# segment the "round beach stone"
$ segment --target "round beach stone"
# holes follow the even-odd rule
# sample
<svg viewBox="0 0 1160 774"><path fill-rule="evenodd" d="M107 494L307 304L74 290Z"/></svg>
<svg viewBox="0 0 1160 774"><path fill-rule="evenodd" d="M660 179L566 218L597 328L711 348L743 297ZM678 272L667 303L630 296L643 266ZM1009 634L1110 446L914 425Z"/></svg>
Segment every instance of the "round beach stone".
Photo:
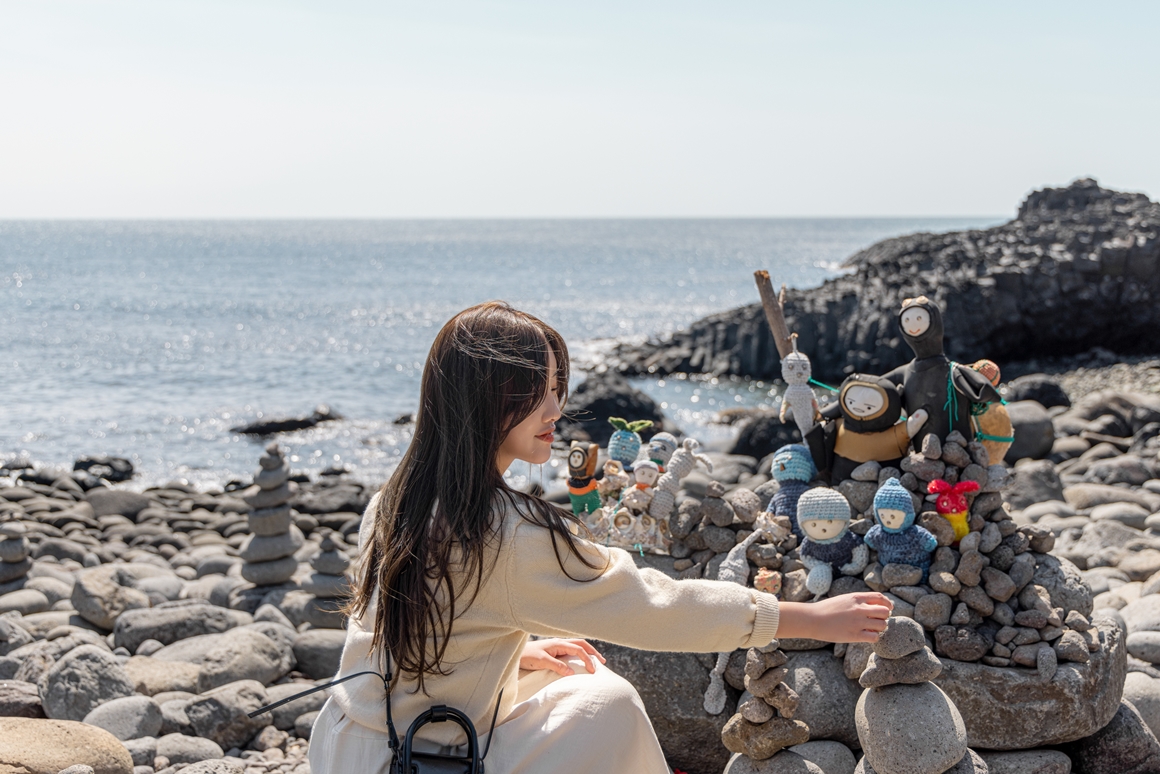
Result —
<svg viewBox="0 0 1160 774"><path fill-rule="evenodd" d="M862 674L859 681L864 688L876 688L897 684L916 684L931 681L941 673L942 667L940 661L929 648L925 646L918 651L897 659L887 659L872 653L865 670Z"/></svg>
<svg viewBox="0 0 1160 774"><path fill-rule="evenodd" d="M768 759L786 747L809 741L811 729L800 720L775 717L761 724L754 724L735 714L725 725L721 733L722 742L729 751L736 753L741 753L756 761Z"/></svg>
<svg viewBox="0 0 1160 774"><path fill-rule="evenodd" d="M1071 762L1067 755L1055 750L1039 749L1034 750L1002 752L998 751L984 751L980 754L988 768L988 774L1071 774Z"/></svg>
<svg viewBox="0 0 1160 774"><path fill-rule="evenodd" d="M95 774L133 774L133 763L131 755L122 743L105 730L79 722L58 720L0 717L0 771L27 774L54 774L79 763L91 767Z"/></svg>
<svg viewBox="0 0 1160 774"><path fill-rule="evenodd" d="M255 535L262 536L273 536L286 534L293 524L293 511L289 505L272 508L252 511L248 517L248 526Z"/></svg>
<svg viewBox="0 0 1160 774"><path fill-rule="evenodd" d="M33 562L29 557L16 563L0 562L0 583L7 583L26 576L33 566Z"/></svg>
<svg viewBox="0 0 1160 774"><path fill-rule="evenodd" d="M1091 512L1090 517L1093 521L1109 520L1118 522L1135 529L1143 530L1146 526L1145 522L1152 512L1148 509L1136 503L1108 503L1094 507Z"/></svg>
<svg viewBox="0 0 1160 774"><path fill-rule="evenodd" d="M351 592L349 579L341 575L326 575L315 571L301 581L301 589L321 598L337 598L349 596ZM4 598L0 597L0 605Z"/></svg>
<svg viewBox="0 0 1160 774"><path fill-rule="evenodd" d="M256 586L273 586L287 582L294 575L298 568L298 562L292 555L271 561L243 563L240 570L242 578Z"/></svg>
<svg viewBox="0 0 1160 774"><path fill-rule="evenodd" d="M271 722L271 714L265 713L251 719L248 714L268 703L268 696L263 685L255 680L239 680L202 693L186 705L185 712L198 736L212 740L225 749L244 746L261 730Z"/></svg>
<svg viewBox="0 0 1160 774"><path fill-rule="evenodd" d="M8 539L0 540L0 560L10 563L17 563L22 561L29 556L30 547L28 539L23 536Z"/></svg>
<svg viewBox="0 0 1160 774"><path fill-rule="evenodd" d="M195 636L225 632L243 622L244 613L206 604L188 604L180 606L138 609L126 611L117 619L114 631L114 647L124 647L134 653L146 640L154 640L166 645Z"/></svg>
<svg viewBox="0 0 1160 774"><path fill-rule="evenodd" d="M1112 720L1094 734L1061 747L1073 762L1074 770L1083 774L1149 774L1160 770L1160 743L1130 702L1122 701Z"/></svg>
<svg viewBox="0 0 1160 774"><path fill-rule="evenodd" d="M164 757L169 760L170 764L193 764L201 761L222 758L224 754L222 747L211 739L177 733L170 733L157 738L157 757Z"/></svg>
<svg viewBox="0 0 1160 774"><path fill-rule="evenodd" d="M793 717L807 724L812 739L826 739L840 742L850 747L858 746L858 734L854 721L854 710L862 690L857 681L846 676L842 660L834 658L832 651L828 649L788 652L788 673L784 680L786 685L800 695L800 702Z"/></svg>
<svg viewBox="0 0 1160 774"><path fill-rule="evenodd" d="M873 643L872 648L875 654L886 659L896 659L917 652L925 646L925 638L922 626L913 619L907 618L892 617L888 619L886 629L881 633L877 642Z"/></svg>
<svg viewBox="0 0 1160 774"><path fill-rule="evenodd" d="M1135 657L1152 664L1160 664L1160 631L1140 631L1129 633L1126 643L1129 654Z"/></svg>
<svg viewBox="0 0 1160 774"><path fill-rule="evenodd" d="M345 639L345 631L338 629L313 629L298 635L293 644L293 651L297 661L299 671L314 679L330 678L337 673Z"/></svg>
<svg viewBox="0 0 1160 774"><path fill-rule="evenodd" d="M337 550L323 551L310 560L311 565L314 570L320 573L330 575L343 575L349 569L351 561L345 553Z"/></svg>
<svg viewBox="0 0 1160 774"><path fill-rule="evenodd" d="M71 602L79 615L102 629L112 630L119 615L127 610L150 607L150 600L147 594L127 585L128 566L110 564L88 569L77 574L71 596ZM154 572L159 572L159 568L153 568Z"/></svg>
<svg viewBox="0 0 1160 774"><path fill-rule="evenodd" d="M39 718L45 717L37 686L32 683L15 680L4 679L0 681L0 717L16 717Z"/></svg>
<svg viewBox="0 0 1160 774"><path fill-rule="evenodd" d="M79 645L64 655L40 678L39 687L46 715L50 718L66 720L82 720L92 709L110 700L134 694L134 687L123 667L110 652L95 645Z"/></svg>
<svg viewBox="0 0 1160 774"><path fill-rule="evenodd" d="M826 774L852 774L857 764L857 759L851 750L841 743L827 740L815 740L791 747L789 751L797 754L814 764Z"/></svg>
<svg viewBox="0 0 1160 774"><path fill-rule="evenodd" d="M252 535L245 540L239 550L239 554L244 561L248 563L268 562L285 557L291 556L304 545L305 539L301 531L295 526L291 526L288 532L281 535L266 536Z"/></svg>
<svg viewBox="0 0 1160 774"><path fill-rule="evenodd" d="M1160 731L1160 678L1155 678L1138 671L1132 671L1127 674L1124 687L1123 699L1131 703L1154 734Z"/></svg>
<svg viewBox="0 0 1160 774"><path fill-rule="evenodd" d="M49 599L41 592L33 589L21 589L0 596L0 614L15 611L25 615L46 611L50 608Z"/></svg>
<svg viewBox="0 0 1160 774"><path fill-rule="evenodd" d="M262 490L274 490L289 480L290 474L290 468L289 463L284 461L280 466L272 469L261 467L253 482Z"/></svg>
<svg viewBox="0 0 1160 774"><path fill-rule="evenodd" d="M967 730L959 711L949 697L932 682L916 685L896 685L865 691L857 703L855 718L858 736L867 761L877 770L897 774L927 774L944 771L960 760L967 751Z"/></svg>
<svg viewBox="0 0 1160 774"><path fill-rule="evenodd" d="M1160 593L1141 597L1121 608L1119 612L1128 628L1128 632L1160 631Z"/></svg>
<svg viewBox="0 0 1160 774"><path fill-rule="evenodd" d="M112 700L100 705L88 713L84 719L84 723L102 728L121 740L137 739L144 737L154 737L160 732L162 724L162 715L160 707L154 700L145 696L135 695Z"/></svg>
<svg viewBox="0 0 1160 774"><path fill-rule="evenodd" d="M727 764L723 774L830 774L817 764L790 750L783 750L764 760L755 760L745 755L737 753L732 756Z"/></svg>

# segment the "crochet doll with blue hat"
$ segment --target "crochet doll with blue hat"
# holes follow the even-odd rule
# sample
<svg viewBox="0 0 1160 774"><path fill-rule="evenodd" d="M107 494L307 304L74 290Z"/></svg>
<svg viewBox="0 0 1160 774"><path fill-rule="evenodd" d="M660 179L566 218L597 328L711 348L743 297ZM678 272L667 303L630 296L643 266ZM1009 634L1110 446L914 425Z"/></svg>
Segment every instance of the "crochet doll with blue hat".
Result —
<svg viewBox="0 0 1160 774"><path fill-rule="evenodd" d="M884 566L888 564L904 564L922 568L922 582L926 583L931 562L931 553L937 548L937 540L934 535L922 527L914 524L915 516L914 503L910 492L904 488L896 478L889 478L879 489L874 498L873 506L877 523L866 534L864 543L878 552L878 562Z"/></svg>
<svg viewBox="0 0 1160 774"><path fill-rule="evenodd" d="M773 495L767 510L776 515L788 517L794 534L800 539L804 537L798 523L797 512L799 499L809 487L809 483L818 473L809 450L806 446L799 444L789 444L778 449L774 456L772 464L772 476L779 484L779 490Z"/></svg>
<svg viewBox="0 0 1160 774"><path fill-rule="evenodd" d="M845 575L859 575L868 564L868 550L861 537L848 529L851 516L851 507L845 497L834 489L820 487L809 490L799 498L797 508L798 521L805 535L800 547L800 558L808 573L805 587L819 599L829 591L835 572Z"/></svg>

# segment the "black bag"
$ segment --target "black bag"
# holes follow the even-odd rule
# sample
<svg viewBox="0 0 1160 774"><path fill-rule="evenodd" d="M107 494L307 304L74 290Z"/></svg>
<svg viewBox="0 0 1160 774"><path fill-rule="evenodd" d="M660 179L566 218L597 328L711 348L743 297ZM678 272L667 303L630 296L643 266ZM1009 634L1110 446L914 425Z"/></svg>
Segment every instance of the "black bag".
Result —
<svg viewBox="0 0 1160 774"><path fill-rule="evenodd" d="M419 715L410 726L401 745L393 723L390 696L390 658L388 653L387 676L371 671L358 672L309 689L249 713L248 717L252 718L303 697L360 676L374 675L383 681L386 698L386 723L389 733L388 747L392 750L391 774L484 774L484 760L489 750L502 696L501 689L494 711L486 747L480 755L477 733L470 719L460 710L442 705L434 706ZM422 726L442 722L453 722L462 728L467 737L467 752L463 755L447 755L414 751L412 747L415 735Z"/></svg>

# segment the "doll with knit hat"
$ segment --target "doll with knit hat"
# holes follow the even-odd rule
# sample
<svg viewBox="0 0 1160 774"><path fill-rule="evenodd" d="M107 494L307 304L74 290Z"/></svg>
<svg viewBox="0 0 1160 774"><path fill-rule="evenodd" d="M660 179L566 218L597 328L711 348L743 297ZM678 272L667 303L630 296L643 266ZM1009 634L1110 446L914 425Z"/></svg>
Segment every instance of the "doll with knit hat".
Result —
<svg viewBox="0 0 1160 774"><path fill-rule="evenodd" d="M848 529L852 511L848 502L837 490L820 487L805 492L798 501L797 510L798 522L805 536L800 547L800 557L808 572L806 588L819 599L829 591L835 572L845 575L859 575L868 564L868 550L861 537Z"/></svg>
<svg viewBox="0 0 1160 774"><path fill-rule="evenodd" d="M772 476L779 484L779 490L773 495L767 510L778 516L785 516L789 518L792 531L800 539L804 536L798 524L797 512L798 500L809 487L809 482L818 474L813 459L808 448L800 444L789 444L777 450L772 461Z"/></svg>
<svg viewBox="0 0 1160 774"><path fill-rule="evenodd" d="M931 553L937 548L938 542L934 535L922 527L914 524L915 510L911 493L902 486L897 478L890 477L879 489L874 498L873 507L877 523L865 534L864 543L878 552L878 562L884 566L888 564L904 564L922 568L922 582L926 583L931 563Z"/></svg>

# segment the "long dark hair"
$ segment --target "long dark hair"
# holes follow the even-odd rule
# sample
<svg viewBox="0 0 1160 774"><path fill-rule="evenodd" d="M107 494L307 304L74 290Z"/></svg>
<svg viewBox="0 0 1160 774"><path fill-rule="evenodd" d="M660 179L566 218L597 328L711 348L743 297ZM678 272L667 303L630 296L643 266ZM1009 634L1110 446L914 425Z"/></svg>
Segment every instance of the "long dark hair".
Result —
<svg viewBox="0 0 1160 774"><path fill-rule="evenodd" d="M538 319L500 302L489 302L466 309L447 322L436 337L425 365L413 439L395 472L381 490L372 537L362 556L362 568L348 612L356 617L371 610L376 590L380 592L373 623L372 653L386 647L401 671L415 676L422 690L425 675L448 674L442 663L455 618L469 607L490 568L486 559L489 547L501 538L496 506L511 505L522 517L549 529L558 562L564 566L559 543L589 567L596 568L581 555L570 525L578 524L572 515L547 502L509 488L496 464L499 448L509 432L540 406L550 385L549 352L555 355L556 396L562 406L566 400L569 370L568 348L559 333Z"/></svg>

